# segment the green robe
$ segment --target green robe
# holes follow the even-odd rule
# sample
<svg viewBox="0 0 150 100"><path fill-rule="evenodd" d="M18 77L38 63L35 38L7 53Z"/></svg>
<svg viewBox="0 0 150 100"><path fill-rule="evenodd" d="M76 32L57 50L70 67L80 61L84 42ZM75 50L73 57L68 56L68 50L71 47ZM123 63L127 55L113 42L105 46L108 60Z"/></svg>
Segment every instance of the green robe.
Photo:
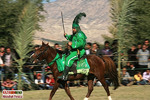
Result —
<svg viewBox="0 0 150 100"><path fill-rule="evenodd" d="M66 62L65 65L69 67L71 67L74 61L77 60L78 60L77 48L80 52L80 57L78 58L81 58L85 53L85 48L87 36L86 38L85 34L81 31L77 32L76 34L72 35L67 35L65 36L67 40L72 41L72 46L71 44L72 50L73 51L71 51L69 56L66 58Z"/></svg>

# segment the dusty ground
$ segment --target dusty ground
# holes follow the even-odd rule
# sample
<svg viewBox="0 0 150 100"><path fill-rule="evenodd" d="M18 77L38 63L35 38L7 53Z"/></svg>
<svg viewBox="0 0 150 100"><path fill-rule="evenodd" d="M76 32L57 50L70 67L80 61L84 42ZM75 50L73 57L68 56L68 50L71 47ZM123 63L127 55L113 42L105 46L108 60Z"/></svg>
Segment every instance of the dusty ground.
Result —
<svg viewBox="0 0 150 100"><path fill-rule="evenodd" d="M111 95L113 100L150 100L150 85L147 85L143 86L132 86L124 87L120 87L116 90L114 91L112 87L110 87ZM32 91L24 91L24 96L23 94L24 98L21 100L48 100L49 95L50 91L51 90L36 90ZM106 94L106 93L102 87L94 87L94 90L89 100L108 100ZM70 87L73 96L75 99L76 100L83 100L83 99L85 96L87 92L87 87L72 87L71 89ZM70 100L63 89L58 89L58 90L55 95L53 99L54 100ZM16 100L14 99L3 99L1 98L2 94L1 92L0 94L0 100ZM16 99L19 100L21 99Z"/></svg>

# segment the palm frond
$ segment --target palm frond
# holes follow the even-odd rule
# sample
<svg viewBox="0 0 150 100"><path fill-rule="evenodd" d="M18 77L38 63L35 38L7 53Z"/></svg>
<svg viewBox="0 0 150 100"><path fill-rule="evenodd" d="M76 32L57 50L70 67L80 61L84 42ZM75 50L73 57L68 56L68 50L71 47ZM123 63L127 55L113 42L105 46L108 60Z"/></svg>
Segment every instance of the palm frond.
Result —
<svg viewBox="0 0 150 100"><path fill-rule="evenodd" d="M21 15L19 17L19 21L16 26L16 32L13 36L14 40L13 43L14 41L14 47L20 58L16 60L18 66L19 74L20 74L19 77L19 83L18 87L21 89L22 84L21 83L22 68L26 61L25 59L29 57L27 55L31 50L32 48L29 46L31 45L33 40L34 30L36 29L37 19L37 9L34 3L33 2L29 2L29 3L25 5Z"/></svg>

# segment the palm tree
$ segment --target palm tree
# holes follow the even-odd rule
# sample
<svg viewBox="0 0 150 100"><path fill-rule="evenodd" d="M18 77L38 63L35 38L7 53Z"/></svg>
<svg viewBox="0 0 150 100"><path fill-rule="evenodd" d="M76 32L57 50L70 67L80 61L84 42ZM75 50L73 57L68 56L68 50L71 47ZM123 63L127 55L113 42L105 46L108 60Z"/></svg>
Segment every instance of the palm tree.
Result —
<svg viewBox="0 0 150 100"><path fill-rule="evenodd" d="M125 53L127 49L132 43L133 37L132 39L133 35L129 33L133 32L132 31L132 28L133 26L131 22L134 18L134 16L132 12L134 5L135 0L111 0L111 12L110 10L111 14L112 24L109 28L111 34L112 33L114 37L114 38L118 40L118 67L119 69L118 74L120 78L121 61L121 59L125 56L121 55L121 52Z"/></svg>
<svg viewBox="0 0 150 100"><path fill-rule="evenodd" d="M31 45L33 40L34 30L36 29L36 25L38 21L37 20L38 10L35 4L31 1L32 2L29 2L25 5L23 11L22 9L22 13L19 17L19 21L16 26L16 32L13 36L14 40L14 47L20 58L18 59L16 59L17 64L18 68L17 66L19 72L18 85L18 89L21 89L22 87L22 83L21 76L23 75L22 68L25 63L27 58L28 58L27 54L31 51L31 46L29 45Z"/></svg>

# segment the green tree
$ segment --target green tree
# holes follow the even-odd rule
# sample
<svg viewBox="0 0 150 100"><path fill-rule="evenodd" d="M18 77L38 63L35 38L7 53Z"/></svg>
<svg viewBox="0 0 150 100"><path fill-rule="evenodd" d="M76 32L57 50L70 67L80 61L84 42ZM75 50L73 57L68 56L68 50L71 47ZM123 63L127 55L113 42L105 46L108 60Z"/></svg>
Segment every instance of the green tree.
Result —
<svg viewBox="0 0 150 100"><path fill-rule="evenodd" d="M123 48L122 46L124 52L130 47L133 42L134 44L134 38L133 40L134 36L133 31L134 24L132 23L135 19L135 16L133 12L135 5L135 0L111 0L111 12L110 10L111 14L112 24L109 28L110 33L112 34L114 39L117 39L121 41Z"/></svg>
<svg viewBox="0 0 150 100"><path fill-rule="evenodd" d="M136 22L135 20L133 24L136 26L134 28L135 38L136 43L137 41L143 43L144 40L146 39L150 39L150 8L149 4L150 6L150 1L148 0L136 0L135 5L136 3L136 6L134 10L134 12L136 16Z"/></svg>
<svg viewBox="0 0 150 100"><path fill-rule="evenodd" d="M125 56L121 54L125 53L127 49L133 41L132 42L133 38L133 34L130 34L133 32L132 27L133 27L132 20L134 20L133 10L134 8L135 1L133 0L111 0L111 11L112 17L111 15L112 22L113 22L111 27L109 28L111 33L113 34L114 38L118 40L118 59L119 75L120 78L120 71L121 65L120 67L121 61L121 59Z"/></svg>
<svg viewBox="0 0 150 100"><path fill-rule="evenodd" d="M38 8L38 11L43 11L43 6L42 2L41 4L42 0L1 0L0 5L0 36L1 34L0 41L0 45L11 46L12 46L13 36L12 38L12 33L15 33L15 28L17 21L18 23L19 17L19 16L24 8L24 7L27 3L31 1L35 3ZM43 17L39 12L38 14L38 20L36 21L40 21ZM39 25L37 24L36 28L39 29Z"/></svg>

